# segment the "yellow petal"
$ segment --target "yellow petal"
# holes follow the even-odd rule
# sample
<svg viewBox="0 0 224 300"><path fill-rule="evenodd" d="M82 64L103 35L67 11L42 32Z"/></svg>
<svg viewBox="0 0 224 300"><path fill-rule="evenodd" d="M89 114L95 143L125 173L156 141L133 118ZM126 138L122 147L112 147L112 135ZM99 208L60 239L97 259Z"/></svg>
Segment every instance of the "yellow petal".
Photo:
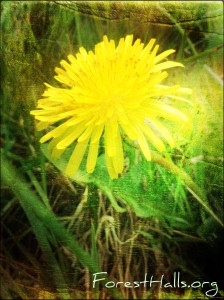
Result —
<svg viewBox="0 0 224 300"><path fill-rule="evenodd" d="M76 62L76 58L71 54L70 54L67 56L69 60L71 63L75 63Z"/></svg>
<svg viewBox="0 0 224 300"><path fill-rule="evenodd" d="M111 157L115 155L115 151L114 138L111 137L111 132L109 123L108 121L105 125L105 132L104 136L105 144L105 149L109 157Z"/></svg>
<svg viewBox="0 0 224 300"><path fill-rule="evenodd" d="M56 137L62 134L63 134L66 129L66 128L65 124L62 124L52 130L41 138L40 141L40 143L43 143L50 139L54 137Z"/></svg>
<svg viewBox="0 0 224 300"><path fill-rule="evenodd" d="M168 62L162 62L164 63L157 64L152 68L152 72L156 72L166 69L176 67L184 67L184 65L180 63L171 61L166 61Z"/></svg>
<svg viewBox="0 0 224 300"><path fill-rule="evenodd" d="M87 160L86 168L88 173L92 173L94 171L96 164L98 154L99 142L100 141L94 143L90 143L90 144Z"/></svg>
<svg viewBox="0 0 224 300"><path fill-rule="evenodd" d="M137 131L135 127L136 126L133 126L130 122L126 124L121 123L121 125L124 131L131 140L136 140L138 137Z"/></svg>
<svg viewBox="0 0 224 300"><path fill-rule="evenodd" d="M111 179L115 179L118 178L118 175L114 169L113 164L112 158L108 156L107 150L106 152L105 150L105 154L107 169L109 174L111 178Z"/></svg>
<svg viewBox="0 0 224 300"><path fill-rule="evenodd" d="M61 139L65 136L62 134L61 136L54 138L49 142L48 147L49 152L53 152L53 149L56 147L57 143L61 141Z"/></svg>
<svg viewBox="0 0 224 300"><path fill-rule="evenodd" d="M159 46L160 45L156 45L150 55L150 57L153 63L155 64L156 63L155 60L156 53L158 52Z"/></svg>
<svg viewBox="0 0 224 300"><path fill-rule="evenodd" d="M147 55L150 53L155 43L156 39L150 39L149 43L144 48L141 53L139 57L140 59L144 59L146 56Z"/></svg>
<svg viewBox="0 0 224 300"><path fill-rule="evenodd" d="M118 133L115 139L114 138L115 143L115 147L116 153L113 157L112 159L113 163L113 166L116 173L121 174L123 170L124 164L124 160L123 149L121 137L120 132L118 132Z"/></svg>
<svg viewBox="0 0 224 300"><path fill-rule="evenodd" d="M163 52L157 56L155 57L154 62L156 64L160 61L164 59L171 54L175 52L175 50L171 49L169 50L167 50Z"/></svg>
<svg viewBox="0 0 224 300"><path fill-rule="evenodd" d="M68 164L66 168L65 173L68 176L73 176L77 171L78 170L84 156L89 141L84 141L86 142L78 143L77 144L69 160Z"/></svg>
<svg viewBox="0 0 224 300"><path fill-rule="evenodd" d="M90 127L87 127L85 131L83 133L79 138L78 141L79 143L85 141L87 139L89 139L93 130L93 126L88 126Z"/></svg>
<svg viewBox="0 0 224 300"><path fill-rule="evenodd" d="M182 121L187 122L188 120L187 116L179 110L166 104L157 102L158 103L150 103L151 107L151 109L154 109L157 113L160 116L164 118L175 122L179 122Z"/></svg>
<svg viewBox="0 0 224 300"><path fill-rule="evenodd" d="M149 147L147 142L144 136L140 130L138 130L138 142L141 149L146 159L149 161L151 160L151 155Z"/></svg>
<svg viewBox="0 0 224 300"><path fill-rule="evenodd" d="M38 122L36 126L37 130L40 131L46 129L49 125L51 123L47 122Z"/></svg>
<svg viewBox="0 0 224 300"><path fill-rule="evenodd" d="M141 127L146 136L149 140L154 146L158 151L163 152L166 150L166 149L162 141L157 137L159 136L156 136L152 130L151 130L146 124Z"/></svg>
<svg viewBox="0 0 224 300"><path fill-rule="evenodd" d="M51 155L52 159L56 159L55 160L57 159L64 153L65 149L66 148L62 149L53 148L52 154Z"/></svg>
<svg viewBox="0 0 224 300"><path fill-rule="evenodd" d="M57 106L56 108L51 108L47 110L45 109L37 110L33 110L29 113L31 113L31 115L38 116L55 114L55 112L57 113L59 112L60 114L60 110ZM48 117L49 119L49 116Z"/></svg>
<svg viewBox="0 0 224 300"><path fill-rule="evenodd" d="M104 128L104 124L99 124L101 125L96 126L94 130L93 129L92 139L91 137L91 142L94 143L98 142L103 132Z"/></svg>
<svg viewBox="0 0 224 300"><path fill-rule="evenodd" d="M49 121L51 124L55 123L61 119L61 117L57 116L35 116L35 119L40 121L45 122Z"/></svg>
<svg viewBox="0 0 224 300"><path fill-rule="evenodd" d="M79 126L74 126L68 129L66 133L67 133L63 139L56 145L57 149L63 149L67 147L81 135L84 130L84 125L82 124L77 125Z"/></svg>
<svg viewBox="0 0 224 300"><path fill-rule="evenodd" d="M172 137L166 127L163 126L159 121L152 118L150 118L150 121L160 133L167 141L171 147L174 147L174 141Z"/></svg>

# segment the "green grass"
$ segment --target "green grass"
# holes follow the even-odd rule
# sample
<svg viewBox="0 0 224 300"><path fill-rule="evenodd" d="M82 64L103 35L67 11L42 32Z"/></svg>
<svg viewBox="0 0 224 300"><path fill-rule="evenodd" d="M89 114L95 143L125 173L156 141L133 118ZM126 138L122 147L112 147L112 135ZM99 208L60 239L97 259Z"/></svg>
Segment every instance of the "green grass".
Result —
<svg viewBox="0 0 224 300"><path fill-rule="evenodd" d="M2 33L1 68L3 74L1 94L1 169L2 173L1 232L1 299L116 299L164 299L168 297L172 299L199 299L205 297L203 291L187 289L181 296L179 291L163 291L152 289L143 293L136 289L92 289L92 273L100 271L108 272L108 279L118 281L140 280L143 273L164 274L169 278L178 269L188 281L203 280L221 282L220 271L214 271L222 262L221 245L223 214L222 173L223 169L222 152L222 123L223 119L222 104L223 93L221 84L222 74L222 27L221 6L217 3L212 11L208 3L194 11L199 21L182 22L189 12L189 8L182 12L176 6L176 13L171 16L169 2L152 12L158 23L138 20L141 13L147 19L147 9L133 6L114 6L103 14L103 10L89 4L91 9L84 15L76 10L88 10L85 6L76 7L70 2L68 6L41 2L4 2L0 3L3 9L1 24ZM103 154L99 158L94 175L87 175L82 165L75 178L66 178L63 173L69 149L60 161L51 161L46 145L40 146L39 141L41 133L36 132L34 119L28 112L34 108L44 89L44 81L56 86L53 69L69 54L76 52L81 45L91 50L104 34L117 40L123 36L130 33L146 42L152 37L157 37L162 51L174 47L177 51L172 58L185 63L185 69L170 71L167 82L193 88L192 106L173 101L193 119L192 131L168 125L176 140L176 148L167 152L164 159L155 152L153 162L147 163L137 149L125 142L126 163L124 175L112 182L107 174ZM171 25L174 19L182 21ZM117 16L111 21L110 16Z"/></svg>

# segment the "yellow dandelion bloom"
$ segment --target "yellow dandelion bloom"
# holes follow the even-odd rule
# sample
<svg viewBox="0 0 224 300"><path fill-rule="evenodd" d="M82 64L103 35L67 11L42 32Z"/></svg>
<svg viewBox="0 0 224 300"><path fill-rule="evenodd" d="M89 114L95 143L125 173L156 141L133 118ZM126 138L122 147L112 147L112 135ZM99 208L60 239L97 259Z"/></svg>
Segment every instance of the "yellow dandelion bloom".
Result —
<svg viewBox="0 0 224 300"><path fill-rule="evenodd" d="M45 83L47 88L44 93L42 99L38 100L37 110L30 111L38 121L37 130L43 130L55 123L58 124L41 138L40 143L50 140L49 147L53 158L57 159L62 155L66 148L73 144L74 150L69 160L65 171L68 176L74 175L78 170L88 147L88 154L86 162L86 167L88 174L94 171L98 155L99 144L102 138L105 149L106 165L111 179L117 178L122 173L124 165L124 155L121 135L126 135L131 141L136 142L147 160L151 160L150 149L150 143L159 151L165 151L164 139L172 147L174 142L172 137L161 121L161 117L176 122L188 122L186 115L179 110L161 101L161 97L165 96L185 101L180 94L189 93L190 90L179 86L168 87L160 84L168 75L165 69L184 66L181 63L170 61L166 57L176 51L171 49L158 54L159 45L155 45L155 39L151 39L146 46L138 38L134 43L132 34L120 39L117 47L114 40L109 40L105 35L103 41L95 45L95 50L87 52L82 46L76 56L68 55L68 62L64 60L60 61L61 68L55 68L56 78L65 87L57 88ZM155 129L162 136L163 140L155 133Z"/></svg>

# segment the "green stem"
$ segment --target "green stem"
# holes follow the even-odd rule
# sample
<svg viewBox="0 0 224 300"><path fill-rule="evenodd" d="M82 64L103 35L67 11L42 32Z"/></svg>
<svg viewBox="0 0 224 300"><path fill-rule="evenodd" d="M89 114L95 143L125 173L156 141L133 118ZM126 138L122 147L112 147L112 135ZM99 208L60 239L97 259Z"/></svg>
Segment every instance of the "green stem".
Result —
<svg viewBox="0 0 224 300"><path fill-rule="evenodd" d="M197 185L188 174L181 169L177 167L174 163L166 159L155 152L151 150L152 156L152 160L168 170L169 170L176 175L180 177L181 180L186 187L187 189L194 197L204 208L222 227L224 227L224 223L220 220L206 203L206 197L205 195Z"/></svg>
<svg viewBox="0 0 224 300"><path fill-rule="evenodd" d="M187 58L183 59L182 63L184 63L185 64L203 57L204 56L210 55L211 54L215 54L218 50L222 48L222 45L218 45L217 47L213 48L211 48L207 49L200 53L195 54Z"/></svg>

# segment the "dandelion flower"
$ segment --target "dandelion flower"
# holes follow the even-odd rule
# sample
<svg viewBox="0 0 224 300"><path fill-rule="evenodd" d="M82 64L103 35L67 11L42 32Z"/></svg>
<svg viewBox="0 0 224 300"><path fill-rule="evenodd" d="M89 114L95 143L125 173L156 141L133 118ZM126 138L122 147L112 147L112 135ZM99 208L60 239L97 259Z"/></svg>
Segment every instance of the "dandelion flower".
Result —
<svg viewBox="0 0 224 300"><path fill-rule="evenodd" d="M163 70L175 67L183 67L181 63L170 61L166 58L175 51L171 49L158 54L159 45L155 45L155 39L151 39L146 46L138 38L134 43L132 34L120 39L117 47L114 40L108 40L107 36L103 36L103 41L95 45L95 50L87 52L82 46L76 56L68 55L68 62L64 60L60 61L61 68L55 68L56 78L63 85L60 89L47 84L42 99L38 100L37 109L30 112L38 121L36 130L43 130L51 126L50 130L39 140L42 144L50 139L49 148L53 159L57 159L62 155L66 148L71 145L74 149L66 168L66 175L71 176L76 173L87 150L86 171L91 174L95 169L100 141L104 142L106 164L111 179L117 178L122 173L124 165L124 155L121 135L124 135L133 142L137 143L147 161L151 160L150 144L159 151L165 151L165 140L172 148L174 144L173 138L161 121L162 118L176 122L188 122L187 116L179 110L161 101L161 97L170 97L185 101L181 95L191 90L177 86L168 87L160 83L169 75ZM51 128L54 123L56 127Z"/></svg>

